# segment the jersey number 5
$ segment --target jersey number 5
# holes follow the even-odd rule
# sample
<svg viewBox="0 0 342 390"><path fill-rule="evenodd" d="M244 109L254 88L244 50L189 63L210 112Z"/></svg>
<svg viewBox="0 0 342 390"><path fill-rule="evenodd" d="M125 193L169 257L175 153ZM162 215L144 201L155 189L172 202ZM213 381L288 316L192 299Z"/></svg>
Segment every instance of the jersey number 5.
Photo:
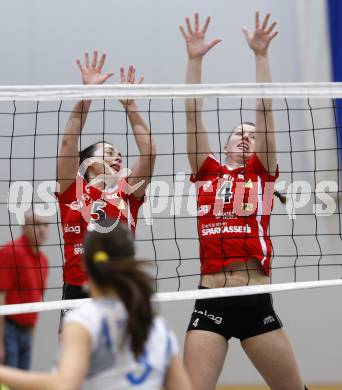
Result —
<svg viewBox="0 0 342 390"><path fill-rule="evenodd" d="M94 223L100 221L98 220L104 219L106 218L106 214L104 210L103 209L105 208L106 204L104 201L95 201L93 204L91 212L91 221L89 222Z"/></svg>
<svg viewBox="0 0 342 390"><path fill-rule="evenodd" d="M217 191L216 196L216 198L225 200L224 201L224 203L230 203L233 196L232 189L232 181L225 181Z"/></svg>

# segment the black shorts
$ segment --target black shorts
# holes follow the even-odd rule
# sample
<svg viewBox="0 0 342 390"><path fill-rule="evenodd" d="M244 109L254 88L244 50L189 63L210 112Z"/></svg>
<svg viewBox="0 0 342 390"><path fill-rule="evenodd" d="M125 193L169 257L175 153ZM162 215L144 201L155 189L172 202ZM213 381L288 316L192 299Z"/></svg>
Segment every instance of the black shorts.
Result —
<svg viewBox="0 0 342 390"><path fill-rule="evenodd" d="M76 299L89 298L89 297L88 293L84 290L83 286L79 286L67 284L64 284L63 287L63 292L62 299L65 300L72 299Z"/></svg>
<svg viewBox="0 0 342 390"><path fill-rule="evenodd" d="M188 330L201 330L213 332L221 335L228 340L233 337L243 340L261 334L282 328L282 324L274 310L272 298L271 294L259 294L255 295L204 299L196 300L193 312L189 323Z"/></svg>

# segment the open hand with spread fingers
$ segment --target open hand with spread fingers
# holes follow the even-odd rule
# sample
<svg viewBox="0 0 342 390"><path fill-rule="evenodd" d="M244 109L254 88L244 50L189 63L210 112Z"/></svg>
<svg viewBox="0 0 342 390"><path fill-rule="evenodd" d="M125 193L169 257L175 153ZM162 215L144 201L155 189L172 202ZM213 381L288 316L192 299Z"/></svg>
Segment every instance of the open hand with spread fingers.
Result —
<svg viewBox="0 0 342 390"><path fill-rule="evenodd" d="M200 59L210 50L216 45L222 41L218 37L210 42L206 42L205 37L211 18L207 17L205 22L202 28L200 28L199 15L198 13L195 13L194 18L194 26L192 26L188 17L185 18L186 24L186 29L182 26L178 26L185 40L189 59Z"/></svg>
<svg viewBox="0 0 342 390"><path fill-rule="evenodd" d="M95 50L93 54L93 58L90 64L89 52L84 53L84 64L77 58L76 62L81 72L83 84L88 85L97 85L102 84L110 78L114 74L110 72L108 73L101 73L105 62L106 57L105 53L101 55L100 60L98 60L98 52Z"/></svg>
<svg viewBox="0 0 342 390"><path fill-rule="evenodd" d="M135 66L131 65L128 67L127 76L126 74L125 69L122 65L120 68L120 80L121 84L140 84L143 82L144 78L145 77L141 76L138 82L135 81L136 70ZM136 102L132 99L126 99L124 100L119 100L122 105L123 105L125 109L131 108L134 104Z"/></svg>
<svg viewBox="0 0 342 390"><path fill-rule="evenodd" d="M273 22L269 27L268 24L271 14L267 13L261 25L260 21L260 14L258 10L255 15L255 30L253 33L249 32L246 26L241 27L249 46L254 52L256 56L266 56L268 48L270 43L279 32L273 32L275 27L277 23Z"/></svg>

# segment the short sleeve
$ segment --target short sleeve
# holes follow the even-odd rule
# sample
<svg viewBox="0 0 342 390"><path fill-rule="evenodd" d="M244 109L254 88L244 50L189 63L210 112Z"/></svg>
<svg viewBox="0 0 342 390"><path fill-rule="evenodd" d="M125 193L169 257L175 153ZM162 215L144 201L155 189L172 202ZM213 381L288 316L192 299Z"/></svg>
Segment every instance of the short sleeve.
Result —
<svg viewBox="0 0 342 390"><path fill-rule="evenodd" d="M177 339L174 333L170 328L165 319L161 317L157 317L155 320L155 325L156 329L159 329L160 344L161 343L165 345L165 357L168 365L172 357L176 356L179 352L179 348L178 344Z"/></svg>
<svg viewBox="0 0 342 390"><path fill-rule="evenodd" d="M207 180L208 177L219 174L222 166L218 160L212 155L210 154L203 163L197 173L198 174L192 174L190 177L190 181L194 183L201 181Z"/></svg>
<svg viewBox="0 0 342 390"><path fill-rule="evenodd" d="M96 335L98 334L99 324L99 319L97 314L94 310L92 306L87 304L82 307L78 309L68 311L66 315L63 320L63 326L72 323L76 323L80 325L87 330L91 338L92 345L92 349L96 348L95 347L96 339Z"/></svg>
<svg viewBox="0 0 342 390"><path fill-rule="evenodd" d="M122 178L120 181L119 187L119 191L123 199L127 199L131 202L134 207L138 208L143 204L145 200L145 196L138 198L135 196L134 192L131 192L131 187L127 180L127 178Z"/></svg>
<svg viewBox="0 0 342 390"><path fill-rule="evenodd" d="M130 194L128 197L128 198L135 209L139 209L142 204L144 203L145 199L145 197L139 198L137 198L134 194Z"/></svg>
<svg viewBox="0 0 342 390"><path fill-rule="evenodd" d="M168 333L167 350L167 354L169 359L179 354L179 348L177 339L175 333L170 329L168 329Z"/></svg>
<svg viewBox="0 0 342 390"><path fill-rule="evenodd" d="M270 181L276 181L279 176L279 167L277 163L277 165L275 175L272 175L268 173L268 172L260 160L256 153L255 153L250 160L249 159L248 165L250 169L253 173L260 173L267 176L268 177Z"/></svg>
<svg viewBox="0 0 342 390"><path fill-rule="evenodd" d="M76 179L75 179L64 192L56 192L55 195L59 202L64 204L66 203L73 202L76 198Z"/></svg>

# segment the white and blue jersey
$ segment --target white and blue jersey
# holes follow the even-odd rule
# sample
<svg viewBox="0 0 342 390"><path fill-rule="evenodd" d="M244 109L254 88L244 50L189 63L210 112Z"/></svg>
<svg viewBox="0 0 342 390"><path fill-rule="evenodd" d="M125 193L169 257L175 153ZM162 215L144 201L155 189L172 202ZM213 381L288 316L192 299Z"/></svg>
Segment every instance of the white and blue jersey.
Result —
<svg viewBox="0 0 342 390"><path fill-rule="evenodd" d="M142 390L160 390L163 385L165 377L171 358L178 353L178 345L174 334L160 317L156 317L144 348L144 352L137 361L130 349L130 340L123 341L126 324L127 313L123 304L118 299L97 299L76 310L70 311L64 319L64 323L78 323L88 331L91 338L91 351L89 371L81 388L83 390L93 389L110 390L127 390L131 389Z"/></svg>

